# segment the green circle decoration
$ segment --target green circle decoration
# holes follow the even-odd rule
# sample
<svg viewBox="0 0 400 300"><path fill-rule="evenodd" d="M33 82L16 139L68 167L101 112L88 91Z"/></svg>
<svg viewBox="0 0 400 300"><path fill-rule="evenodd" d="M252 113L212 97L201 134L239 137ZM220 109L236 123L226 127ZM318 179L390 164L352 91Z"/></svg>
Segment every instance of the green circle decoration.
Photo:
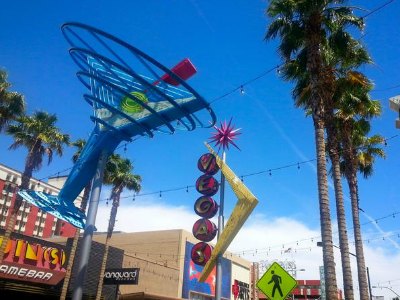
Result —
<svg viewBox="0 0 400 300"><path fill-rule="evenodd" d="M143 111L143 107L128 96L125 96L121 101L120 105L122 110L127 113L133 114L134 113L138 113L142 111ZM144 93L138 92L131 92L130 94L132 95L139 100L145 103L149 102L148 98L147 97Z"/></svg>

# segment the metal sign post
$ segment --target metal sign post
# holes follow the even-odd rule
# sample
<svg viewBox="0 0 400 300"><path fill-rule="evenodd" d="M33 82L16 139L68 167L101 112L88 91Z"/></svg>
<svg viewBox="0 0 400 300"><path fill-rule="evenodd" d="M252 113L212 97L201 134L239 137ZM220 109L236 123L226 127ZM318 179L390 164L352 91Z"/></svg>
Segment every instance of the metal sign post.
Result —
<svg viewBox="0 0 400 300"><path fill-rule="evenodd" d="M98 208L99 198L101 191L104 170L108 155L104 150L101 155L98 163L97 170L95 176L93 180L92 191L89 206L86 224L82 241L82 245L79 256L80 258L77 277L76 276L73 294L73 300L81 300L83 292L83 287L85 280L91 247L92 239L93 234L95 230L95 224L97 212Z"/></svg>
<svg viewBox="0 0 400 300"><path fill-rule="evenodd" d="M225 177L222 171L221 173L220 188L220 201L219 208L218 227L218 231L217 240L218 240L224 228L224 207ZM217 256L216 272L216 277L215 298L216 300L220 300L221 298L222 278L222 257L223 253L222 253ZM223 151L222 156L222 160L225 164L226 158L226 153L227 152Z"/></svg>

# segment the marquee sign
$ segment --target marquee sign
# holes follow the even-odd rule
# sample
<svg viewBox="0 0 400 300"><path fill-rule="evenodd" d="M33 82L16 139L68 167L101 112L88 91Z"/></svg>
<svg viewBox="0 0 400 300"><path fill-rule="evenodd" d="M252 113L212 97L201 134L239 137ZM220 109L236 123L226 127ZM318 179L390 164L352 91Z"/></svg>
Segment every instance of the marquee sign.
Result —
<svg viewBox="0 0 400 300"><path fill-rule="evenodd" d="M17 234L13 234L7 244L3 260L0 264L0 278L11 279L15 280L53 285L58 284L65 276L65 268L67 260L66 249L64 246L38 239ZM0 245L4 237L0 236Z"/></svg>
<svg viewBox="0 0 400 300"><path fill-rule="evenodd" d="M103 281L104 285L119 285L123 284L124 285L129 284L136 285L138 284L139 274L139 268L120 268L116 269L106 269L104 274L104 278Z"/></svg>
<svg viewBox="0 0 400 300"><path fill-rule="evenodd" d="M216 157L217 163L225 177L226 181L230 185L238 200L224 228L223 232L219 234L218 240L209 259L204 267L202 274L199 279L200 282L204 282L214 267L217 261L217 257L225 252L234 238L253 210L258 203L258 200L229 167L212 149L207 143L207 147L212 154Z"/></svg>
<svg viewBox="0 0 400 300"><path fill-rule="evenodd" d="M217 193L219 188L219 183L213 176L219 171L219 167L216 161L216 157L210 153L205 153L198 160L197 166L200 171L205 173L199 177L196 182L196 189L202 196L197 199L194 205L194 211L202 218L196 221L192 229L193 236L201 241L192 247L191 256L193 262L198 265L203 266L207 263L210 258L213 249L214 248L206 243L212 241L215 237L218 231L217 226L211 221L209 219L215 216L218 211L218 204L210 197Z"/></svg>

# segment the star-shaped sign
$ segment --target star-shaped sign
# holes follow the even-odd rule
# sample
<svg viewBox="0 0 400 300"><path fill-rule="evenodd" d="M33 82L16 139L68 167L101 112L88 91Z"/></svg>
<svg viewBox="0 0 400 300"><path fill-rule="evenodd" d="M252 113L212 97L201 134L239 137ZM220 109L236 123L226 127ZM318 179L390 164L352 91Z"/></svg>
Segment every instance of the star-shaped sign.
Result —
<svg viewBox="0 0 400 300"><path fill-rule="evenodd" d="M212 126L217 130L213 133L211 139L210 137L211 142L215 143L215 146L218 146L218 152L222 146L223 151L230 148L229 147L230 143L231 144L235 147L240 150L238 146L236 145L234 141L240 133L238 132L241 128L235 129L234 130L234 126L232 124L232 117L229 122L228 124L226 121L220 123L220 127L214 126L216 125Z"/></svg>

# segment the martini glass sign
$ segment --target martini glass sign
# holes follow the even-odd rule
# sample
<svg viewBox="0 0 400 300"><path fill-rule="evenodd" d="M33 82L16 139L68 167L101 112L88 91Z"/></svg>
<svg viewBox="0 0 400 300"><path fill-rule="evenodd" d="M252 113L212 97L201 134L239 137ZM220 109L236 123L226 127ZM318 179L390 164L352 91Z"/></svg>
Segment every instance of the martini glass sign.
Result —
<svg viewBox="0 0 400 300"><path fill-rule="evenodd" d="M216 157L210 153L206 153L201 156L198 161L198 169L205 174L199 177L196 182L196 189L201 195L196 201L194 205L194 212L202 218L194 223L192 230L194 237L201 241L193 246L191 253L191 258L194 263L198 265L204 266L210 258L213 248L207 243L214 239L218 230L216 225L210 219L215 216L218 211L218 205L212 197L217 193L219 188L219 183L213 176L220 170L216 162Z"/></svg>

